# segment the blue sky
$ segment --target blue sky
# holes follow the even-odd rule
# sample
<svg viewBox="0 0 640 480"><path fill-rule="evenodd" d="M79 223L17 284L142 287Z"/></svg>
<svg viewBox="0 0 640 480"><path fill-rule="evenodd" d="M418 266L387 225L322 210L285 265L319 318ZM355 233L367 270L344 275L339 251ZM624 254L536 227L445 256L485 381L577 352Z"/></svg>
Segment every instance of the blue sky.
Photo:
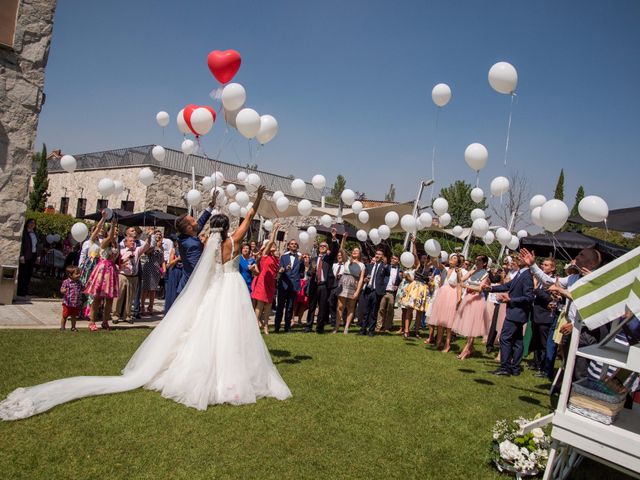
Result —
<svg viewBox="0 0 640 480"><path fill-rule="evenodd" d="M566 173L565 199L571 208L577 186L606 199L611 208L638 205L638 142L640 138L640 3L634 0L606 1L402 1L224 1L108 1L59 0L45 83L47 98L39 121L38 142L71 154L152 143L179 148L181 138L173 117L186 104L213 104L208 95L217 85L205 62L210 50L233 48L240 52L244 62L235 79L248 90L247 106L278 118L280 133L253 160L246 141L234 130L232 144L221 151L221 160L242 164L256 161L261 169L308 179L321 172L332 182L338 173L345 175L349 187L366 192L369 198L382 198L392 182L396 185L398 200L414 197L419 178L429 178L436 112L429 93L437 82L449 83L454 97L440 114L436 179L439 187L460 178L474 183L475 175L464 162L463 153L468 143L481 142L490 150L488 166L481 172L481 186L487 191L491 178L516 170L529 178L532 192L551 196L561 167ZM510 98L492 91L486 77L491 64L503 60L512 63L519 72L518 101L514 107L509 166L502 165ZM220 118L202 143L209 156L219 151L224 135L224 122ZM155 122L155 112L166 109L173 118L165 136Z"/></svg>

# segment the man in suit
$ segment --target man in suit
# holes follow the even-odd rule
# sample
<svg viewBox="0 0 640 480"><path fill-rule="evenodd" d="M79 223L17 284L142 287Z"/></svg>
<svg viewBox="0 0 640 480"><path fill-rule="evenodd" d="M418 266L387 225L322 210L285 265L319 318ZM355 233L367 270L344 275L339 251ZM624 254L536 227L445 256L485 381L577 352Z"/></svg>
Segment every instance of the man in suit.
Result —
<svg viewBox="0 0 640 480"><path fill-rule="evenodd" d="M340 246L336 236L336 228L331 230L332 238L332 243L330 251L326 241L321 242L318 247L318 256L310 260L309 288L310 305L317 305L318 311L316 332L320 334L324 333L324 326L329 320L329 309L330 311L329 299L330 293L335 283L335 278L333 270L333 264L336 260ZM310 308L307 318L306 332L311 331L313 324L313 313Z"/></svg>
<svg viewBox="0 0 640 480"><path fill-rule="evenodd" d="M365 335L374 336L377 315L381 299L385 294L390 274L389 267L383 261L384 251L377 249L372 262L366 265L366 271L365 286L360 301L364 302L364 316L363 321L359 335Z"/></svg>
<svg viewBox="0 0 640 480"><path fill-rule="evenodd" d="M301 287L301 279L305 276L304 263L298 250L298 244L296 240L291 240L288 245L289 250L280 257L279 270L279 276L277 286L277 303L275 319L275 332L278 333L281 326L283 314L284 312L284 331L289 333L291 326L291 322L293 315L293 309L294 301Z"/></svg>
<svg viewBox="0 0 640 480"><path fill-rule="evenodd" d="M380 301L376 331L390 331L393 325L394 310L395 298L398 287L402 280L401 270L399 263L399 257L396 255L392 255L389 267L389 277L385 288L385 292Z"/></svg>
<svg viewBox="0 0 640 480"><path fill-rule="evenodd" d="M543 371L545 368L545 359L550 356L551 352L547 353L547 349L549 334L552 325L557 318L556 309L551 307L556 303L552 296L543 283L534 278L534 294L532 324L532 335L531 346L534 354L533 369L537 371L536 376L542 378L547 376ZM551 276L555 271L556 266L554 258L546 258L542 263L541 268L544 273ZM555 360L555 351L553 357Z"/></svg>
<svg viewBox="0 0 640 480"><path fill-rule="evenodd" d="M178 247L183 267L183 271L182 276L178 285L177 291L178 295L186 285L202 254L204 247L198 236L205 226L211 215L215 202L215 196L207 208L201 215L197 221L190 215L184 214L179 216L175 221L175 227L178 232Z"/></svg>
<svg viewBox="0 0 640 480"><path fill-rule="evenodd" d="M28 219L25 224L22 237L19 261L18 277L17 296L22 297L27 297L29 292L29 286L35 263L37 259L37 248L36 221L33 219Z"/></svg>
<svg viewBox="0 0 640 480"><path fill-rule="evenodd" d="M528 321L534 297L533 288L533 278L528 268L520 259L516 259L519 269L509 282L503 285L491 286L488 279L484 280L483 286L485 290L498 293L497 297L499 301L506 303L507 309L504 324L500 334L500 352L501 366L492 374L505 376L520 375L520 363L522 359L524 349L523 340L523 328Z"/></svg>

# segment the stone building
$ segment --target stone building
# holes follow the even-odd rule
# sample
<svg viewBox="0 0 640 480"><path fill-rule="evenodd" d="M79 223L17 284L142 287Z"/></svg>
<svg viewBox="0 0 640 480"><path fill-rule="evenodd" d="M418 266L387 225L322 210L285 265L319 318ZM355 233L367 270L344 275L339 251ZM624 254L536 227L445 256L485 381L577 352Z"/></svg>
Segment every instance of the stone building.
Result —
<svg viewBox="0 0 640 480"><path fill-rule="evenodd" d="M27 207L27 194L32 164L31 158L40 111L44 103L44 76L50 44L56 0L3 0L0 9L0 265L17 265L25 211Z"/></svg>

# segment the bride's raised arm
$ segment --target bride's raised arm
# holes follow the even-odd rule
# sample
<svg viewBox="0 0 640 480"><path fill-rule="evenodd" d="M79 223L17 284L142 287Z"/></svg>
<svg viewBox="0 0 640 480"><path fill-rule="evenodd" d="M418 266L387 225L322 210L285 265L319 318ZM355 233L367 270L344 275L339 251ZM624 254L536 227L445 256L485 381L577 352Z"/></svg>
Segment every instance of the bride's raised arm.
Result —
<svg viewBox="0 0 640 480"><path fill-rule="evenodd" d="M236 245L240 246L240 243L244 238L250 226L251 222L255 216L258 209L264 193L266 189L264 186L260 186L257 191L257 196L252 206L247 213L247 214L243 221L231 236L235 244Z"/></svg>

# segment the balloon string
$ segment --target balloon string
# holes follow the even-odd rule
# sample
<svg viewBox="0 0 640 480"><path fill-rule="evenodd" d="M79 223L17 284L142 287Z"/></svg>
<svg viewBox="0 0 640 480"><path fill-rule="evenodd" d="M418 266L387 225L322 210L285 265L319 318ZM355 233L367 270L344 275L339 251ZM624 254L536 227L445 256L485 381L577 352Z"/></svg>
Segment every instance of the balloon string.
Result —
<svg viewBox="0 0 640 480"><path fill-rule="evenodd" d="M479 171L476 171L476 187L480 186L479 185Z"/></svg>
<svg viewBox="0 0 640 480"><path fill-rule="evenodd" d="M435 166L437 145L438 133L439 122L439 118L441 107L437 107L435 120L434 135L434 141L432 149L432 156L431 175L431 179L433 182L431 186L431 200L433 201L434 197L435 181Z"/></svg>
<svg viewBox="0 0 640 480"><path fill-rule="evenodd" d="M512 121L512 116L514 100L516 96L515 92L511 94L511 98L509 115L508 120L508 126L506 140L504 159L504 164L506 168L507 163L507 159L510 140L510 132Z"/></svg>

